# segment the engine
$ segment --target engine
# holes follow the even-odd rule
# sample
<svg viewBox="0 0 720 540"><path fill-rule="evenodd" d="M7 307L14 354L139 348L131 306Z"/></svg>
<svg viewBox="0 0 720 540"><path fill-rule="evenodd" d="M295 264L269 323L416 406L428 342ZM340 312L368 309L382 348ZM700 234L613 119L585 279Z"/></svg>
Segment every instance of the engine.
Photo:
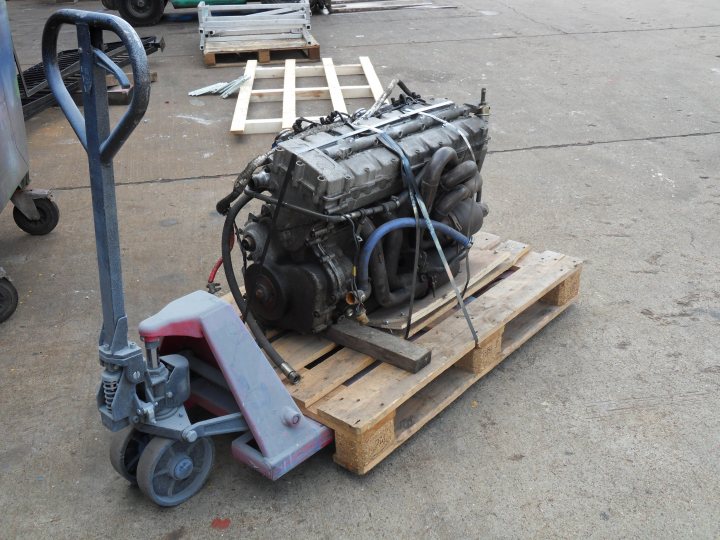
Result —
<svg viewBox="0 0 720 540"><path fill-rule="evenodd" d="M248 309L262 325L305 332L320 332L344 315L365 321L374 309L402 306L427 295L449 280L448 269L455 276L466 258L472 235L480 229L488 209L481 200L482 182L480 171L487 151L488 135L488 108L483 101L477 105L460 105L441 99L424 100L414 94L404 95L365 118L361 113L351 116L335 113L320 123L297 121L294 131L282 134L271 152L253 161L237 181L235 195L242 194L233 208L235 216L248 201L259 198L264 205L234 232L243 253L243 271Z"/></svg>

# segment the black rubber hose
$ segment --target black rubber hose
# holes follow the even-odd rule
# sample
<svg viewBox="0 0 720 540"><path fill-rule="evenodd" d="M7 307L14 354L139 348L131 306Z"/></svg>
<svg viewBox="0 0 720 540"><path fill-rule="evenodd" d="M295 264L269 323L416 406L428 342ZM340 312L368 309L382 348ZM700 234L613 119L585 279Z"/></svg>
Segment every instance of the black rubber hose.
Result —
<svg viewBox="0 0 720 540"><path fill-rule="evenodd" d="M243 192L243 188L235 187L231 192L231 193L216 203L216 209L217 212L222 215L226 215L230 208L232 204Z"/></svg>
<svg viewBox="0 0 720 540"><path fill-rule="evenodd" d="M221 246L224 272L232 295L259 347L265 351L271 360L293 384L297 384L301 377L277 352L269 341L250 311L240 289L234 272L231 255L231 242L235 233L234 228L235 219L244 206L253 198L248 195L243 194L232 206L227 214L222 233Z"/></svg>
<svg viewBox="0 0 720 540"><path fill-rule="evenodd" d="M254 172L257 168L267 163L270 155L271 154L267 153L257 156L247 164L245 168L240 173L235 180L233 189L230 194L219 201L216 205L216 211L222 215L226 215L232 204L243 192Z"/></svg>

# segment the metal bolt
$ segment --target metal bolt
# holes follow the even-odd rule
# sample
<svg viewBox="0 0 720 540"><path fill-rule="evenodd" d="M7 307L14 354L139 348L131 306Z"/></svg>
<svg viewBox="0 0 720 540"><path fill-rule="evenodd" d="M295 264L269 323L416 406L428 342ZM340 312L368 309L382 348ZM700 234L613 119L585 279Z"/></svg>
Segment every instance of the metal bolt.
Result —
<svg viewBox="0 0 720 540"><path fill-rule="evenodd" d="M133 380L137 380L140 379L141 375L139 371L136 371L132 373L132 376Z"/></svg>
<svg viewBox="0 0 720 540"><path fill-rule="evenodd" d="M287 426L292 427L297 425L300 421L302 416L299 411L290 407L285 407L282 417L283 421Z"/></svg>
<svg viewBox="0 0 720 540"><path fill-rule="evenodd" d="M196 441L198 437L197 432L193 430L190 431L183 435L183 437L186 441L191 443Z"/></svg>
<svg viewBox="0 0 720 540"><path fill-rule="evenodd" d="M166 398L168 399L172 399L174 395L172 391L170 391L166 393Z"/></svg>

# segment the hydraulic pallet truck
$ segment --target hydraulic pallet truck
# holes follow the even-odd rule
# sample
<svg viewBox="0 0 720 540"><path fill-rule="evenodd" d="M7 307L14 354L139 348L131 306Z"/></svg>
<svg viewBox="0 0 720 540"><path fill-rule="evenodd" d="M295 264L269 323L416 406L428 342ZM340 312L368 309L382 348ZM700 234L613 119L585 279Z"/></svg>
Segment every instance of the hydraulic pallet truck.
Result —
<svg viewBox="0 0 720 540"><path fill-rule="evenodd" d="M176 506L197 493L208 478L215 454L211 436L232 433L238 436L232 443L233 457L275 480L334 440L332 431L302 414L249 330L229 304L201 290L174 301L138 326L143 348L128 339L128 322L125 312L113 166L112 160L144 115L149 102L150 82L147 59L141 40L128 23L113 15L68 9L55 12L46 23L42 39L42 54L49 86L88 155L103 320L99 343L99 357L103 370L96 401L104 425L113 432L109 456L114 469L160 506ZM128 77L103 51L103 30L116 34L128 49L135 85L130 105L116 126L110 129L105 73L112 73L123 87L129 87ZM80 53L84 115L78 109L64 85L57 59L57 39L63 24L75 25ZM187 414L191 406L198 406L211 414L210 418L192 423Z"/></svg>

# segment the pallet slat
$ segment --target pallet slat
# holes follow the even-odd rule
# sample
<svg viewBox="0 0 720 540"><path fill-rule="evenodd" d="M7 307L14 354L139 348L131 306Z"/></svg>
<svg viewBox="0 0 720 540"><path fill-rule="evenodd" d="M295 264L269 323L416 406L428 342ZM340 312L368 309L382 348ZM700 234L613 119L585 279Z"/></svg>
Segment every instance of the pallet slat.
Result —
<svg viewBox="0 0 720 540"><path fill-rule="evenodd" d="M290 391L296 401L303 407L308 407L327 395L338 386L374 363L374 359L350 349L344 348L328 358L315 368L303 374L302 384L293 386Z"/></svg>
<svg viewBox="0 0 720 540"><path fill-rule="evenodd" d="M289 129L293 124L297 116L296 114L295 69L295 60L288 60L285 65L283 96L282 129Z"/></svg>
<svg viewBox="0 0 720 540"><path fill-rule="evenodd" d="M244 132L252 89L254 83L255 73L257 65L257 61L251 60L247 62L244 73L249 79L240 87L231 125L231 132Z"/></svg>
<svg viewBox="0 0 720 540"><path fill-rule="evenodd" d="M333 110L344 113L348 113L338 78L335 69L332 58L323 58L323 63L325 70L325 75L328 85L328 87L333 108Z"/></svg>
<svg viewBox="0 0 720 540"><path fill-rule="evenodd" d="M384 88L380 82L369 57L362 56L360 60L363 72L368 81L368 83L371 88L374 100L378 100L384 92Z"/></svg>

